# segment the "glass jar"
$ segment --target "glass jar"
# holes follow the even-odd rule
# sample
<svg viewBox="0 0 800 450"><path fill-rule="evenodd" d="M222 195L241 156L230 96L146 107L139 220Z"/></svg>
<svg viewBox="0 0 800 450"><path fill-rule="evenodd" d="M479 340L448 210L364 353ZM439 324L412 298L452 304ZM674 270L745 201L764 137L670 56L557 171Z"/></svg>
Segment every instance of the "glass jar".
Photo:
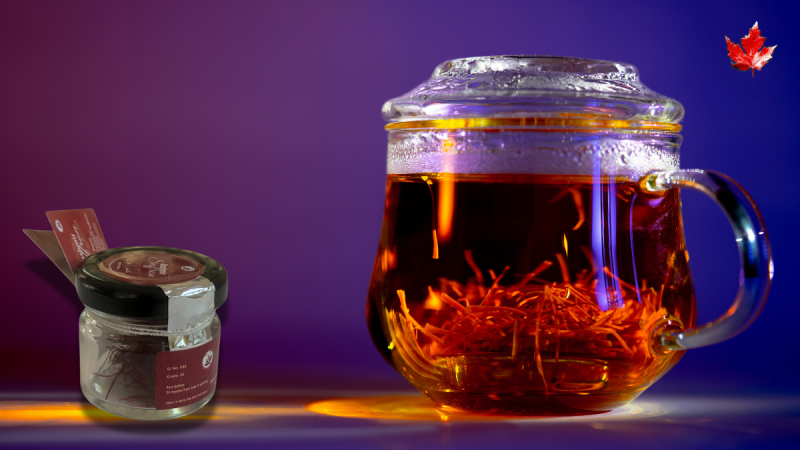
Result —
<svg viewBox="0 0 800 450"><path fill-rule="evenodd" d="M227 274L222 266L212 259L196 253L164 247L131 247L103 251L90 256L76 274L78 293L86 308L80 316L80 379L82 392L92 404L106 411L125 417L143 420L169 419L192 413L205 405L212 397L216 388L219 351L220 321L215 311L227 298Z"/></svg>
<svg viewBox="0 0 800 450"><path fill-rule="evenodd" d="M763 222L752 200L732 179L712 171L682 170L679 166L681 104L645 88L632 65L604 61L544 56L497 56L452 60L439 65L431 78L404 96L390 100L382 108L389 136L385 210L379 247L368 293L367 316L371 336L382 355L412 384L435 402L464 410L502 414L573 415L604 412L631 401L672 367L687 349L720 342L740 332L754 320L766 299L772 276L771 252ZM679 192L680 187L700 190L714 199L731 220L742 262L740 289L733 307L724 317L711 324L696 328L695 297L683 232Z"/></svg>

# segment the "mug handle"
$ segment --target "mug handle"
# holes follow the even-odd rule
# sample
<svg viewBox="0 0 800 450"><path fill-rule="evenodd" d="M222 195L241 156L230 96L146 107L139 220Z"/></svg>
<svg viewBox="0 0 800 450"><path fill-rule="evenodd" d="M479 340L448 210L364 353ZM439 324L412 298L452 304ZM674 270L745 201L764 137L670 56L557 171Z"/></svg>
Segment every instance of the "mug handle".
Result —
<svg viewBox="0 0 800 450"><path fill-rule="evenodd" d="M668 322L654 330L653 350L659 353L667 353L671 350L682 350L715 344L733 337L749 326L762 310L769 292L774 270L770 244L762 218L755 204L745 190L731 178L719 172L694 169L651 173L640 179L640 187L646 192L659 192L674 188L688 188L702 192L713 199L724 211L732 226L739 251L741 267L739 282L740 286L732 307L720 318L705 325L684 330L674 322Z"/></svg>

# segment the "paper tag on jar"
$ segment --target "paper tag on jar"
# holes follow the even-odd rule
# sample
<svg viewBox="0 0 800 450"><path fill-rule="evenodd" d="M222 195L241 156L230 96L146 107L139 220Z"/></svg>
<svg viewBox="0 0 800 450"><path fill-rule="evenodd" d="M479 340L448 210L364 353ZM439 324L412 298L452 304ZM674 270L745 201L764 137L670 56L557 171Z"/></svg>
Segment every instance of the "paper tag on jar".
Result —
<svg viewBox="0 0 800 450"><path fill-rule="evenodd" d="M88 256L108 248L93 209L81 209L75 210L47 211L47 216L66 259L73 274Z"/></svg>
<svg viewBox="0 0 800 450"><path fill-rule="evenodd" d="M74 283L72 270L62 250L55 234L53 231L23 229L23 232L32 240L72 283Z"/></svg>

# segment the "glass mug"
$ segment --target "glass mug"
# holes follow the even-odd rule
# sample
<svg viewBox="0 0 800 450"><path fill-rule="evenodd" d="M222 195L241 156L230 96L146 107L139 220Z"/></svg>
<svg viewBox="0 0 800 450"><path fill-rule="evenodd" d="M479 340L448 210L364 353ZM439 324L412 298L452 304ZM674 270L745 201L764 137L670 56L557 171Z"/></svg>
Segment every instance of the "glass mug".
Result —
<svg viewBox="0 0 800 450"><path fill-rule="evenodd" d="M625 64L574 58L527 56L499 56L453 60L439 65L430 79L404 96L386 102L383 111L389 136L385 211L379 247L368 293L367 318L372 339L386 360L413 385L437 403L467 411L504 414L574 415L604 412L632 401L678 361L686 349L713 344L736 335L754 321L766 300L772 276L771 252L764 224L752 200L735 181L717 172L679 169L681 105L644 87L634 67ZM684 241L679 194L680 187L698 190L713 198L731 220L741 260L740 288L732 308L719 320L697 328L694 290Z"/></svg>

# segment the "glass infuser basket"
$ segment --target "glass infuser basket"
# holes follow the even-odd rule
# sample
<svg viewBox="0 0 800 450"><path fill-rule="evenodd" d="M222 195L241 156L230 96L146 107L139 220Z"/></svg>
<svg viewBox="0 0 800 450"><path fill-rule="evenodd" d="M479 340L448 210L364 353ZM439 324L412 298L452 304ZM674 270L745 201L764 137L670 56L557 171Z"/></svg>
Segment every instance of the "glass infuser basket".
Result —
<svg viewBox="0 0 800 450"><path fill-rule="evenodd" d="M389 101L382 108L389 135L385 210L380 242L368 294L367 317L372 338L385 359L419 390L438 403L463 410L504 414L571 415L608 411L633 400L677 362L685 350L726 340L746 328L761 311L771 283L772 259L764 224L752 200L736 182L717 172L679 169L680 124L684 112L680 103L649 90L640 81L635 67L626 64L575 58L532 56L498 56L452 60L439 65L431 78L407 94ZM679 188L697 189L714 199L731 220L741 259L740 287L732 308L718 321L696 328L695 297L683 235Z"/></svg>

